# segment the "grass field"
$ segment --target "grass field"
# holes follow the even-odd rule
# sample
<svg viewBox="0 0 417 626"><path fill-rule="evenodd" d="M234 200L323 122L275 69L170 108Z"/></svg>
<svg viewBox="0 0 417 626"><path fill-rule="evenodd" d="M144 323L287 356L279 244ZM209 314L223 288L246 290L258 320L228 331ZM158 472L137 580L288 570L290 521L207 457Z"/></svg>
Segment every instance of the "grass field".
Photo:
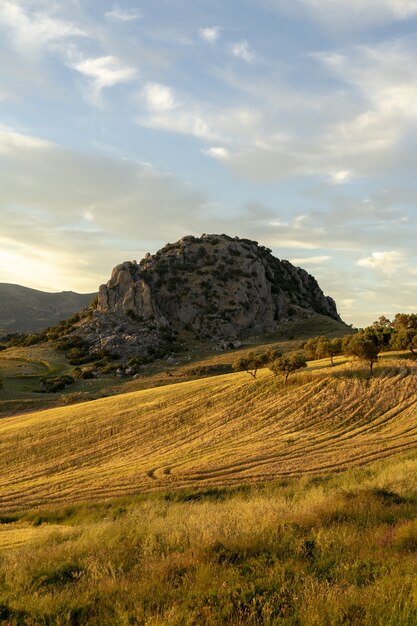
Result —
<svg viewBox="0 0 417 626"><path fill-rule="evenodd" d="M330 337L351 332L350 328L330 318L320 315L314 315L310 319L285 325L281 330L268 336L252 337L246 339L241 349L218 352L212 345L196 340L193 333L184 331L177 341L183 346L177 357L181 365L169 365L164 358L149 364L138 379L127 378L121 380L111 376L104 376L97 379L79 380L59 394L40 394L40 377L57 376L71 373L72 367L54 342L25 347L15 347L0 352L0 418L12 415L60 405L97 399L104 396L157 387L202 377L189 372L191 366L213 367L221 366L230 367L235 359L246 354L251 349L265 350L271 347L285 352L297 349L303 341L310 336L324 333Z"/></svg>
<svg viewBox="0 0 417 626"><path fill-rule="evenodd" d="M297 375L285 386L267 370L262 370L255 382L245 373L225 375L130 393L89 402L6 418L0 421L0 512L21 509L48 503L65 503L95 500L151 491L169 491L192 487L228 486L301 475L333 473L355 465L360 465L416 447L417 441L417 369L415 361L389 358L380 362L372 380L353 362L343 363L332 369L314 361L309 370Z"/></svg>
<svg viewBox="0 0 417 626"><path fill-rule="evenodd" d="M332 476L293 479L246 487L131 497L105 503L43 508L1 518L0 531L0 624L18 626L107 626L136 624L166 626L247 626L354 626L414 626L417 620L417 455L415 451Z"/></svg>
<svg viewBox="0 0 417 626"><path fill-rule="evenodd" d="M0 421L0 626L107 626L137 624L149 626L274 626L413 625L417 623L417 363L397 355L384 355L371 379L359 363L340 358L333 369L326 360L309 363L308 369L290 378L288 386L264 369L255 382L245 373L224 375L141 390L88 402L6 417ZM23 360L8 364L19 376ZM28 375L40 375L36 363Z"/></svg>

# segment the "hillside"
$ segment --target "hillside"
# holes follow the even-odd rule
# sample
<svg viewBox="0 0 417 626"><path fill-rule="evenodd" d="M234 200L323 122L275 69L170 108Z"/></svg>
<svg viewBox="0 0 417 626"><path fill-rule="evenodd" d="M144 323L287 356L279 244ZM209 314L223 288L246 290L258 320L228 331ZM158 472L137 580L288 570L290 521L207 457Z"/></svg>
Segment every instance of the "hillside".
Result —
<svg viewBox="0 0 417 626"><path fill-rule="evenodd" d="M55 324L59 321L67 318L88 305L96 294L80 294L70 291L55 293L49 293L13 284L0 283L0 333L27 332L34 332Z"/></svg>
<svg viewBox="0 0 417 626"><path fill-rule="evenodd" d="M283 325L319 314L341 322L334 301L323 294L315 278L302 269L273 256L270 250L254 241L226 235L204 235L200 237L186 236L173 244L168 244L152 256L149 252L140 262L128 261L116 266L108 283L100 287L97 308L75 328L74 332L83 337L93 350L106 350L128 357L142 356L153 358L171 351L170 346L180 332L188 331L202 341L232 345L243 338L278 331Z"/></svg>
<svg viewBox="0 0 417 626"><path fill-rule="evenodd" d="M2 419L0 426L0 509L4 511L47 503L96 500L139 492L232 485L302 475L328 473L359 465L415 447L417 443L416 392L417 368L414 361L386 359L380 361L375 378L369 380L354 362L327 369L314 361L306 373L295 376L291 384L285 386L264 369L255 383L244 373L221 376L136 392L87 403Z"/></svg>

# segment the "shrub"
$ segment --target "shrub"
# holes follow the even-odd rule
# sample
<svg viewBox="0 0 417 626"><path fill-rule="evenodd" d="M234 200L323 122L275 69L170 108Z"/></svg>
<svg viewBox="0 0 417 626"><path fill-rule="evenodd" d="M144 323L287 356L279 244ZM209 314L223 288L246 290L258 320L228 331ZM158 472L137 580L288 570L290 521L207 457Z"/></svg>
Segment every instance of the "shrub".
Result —
<svg viewBox="0 0 417 626"><path fill-rule="evenodd" d="M40 378L41 389L41 393L56 393L63 390L68 386L73 384L75 381L74 377L69 375L62 375L62 376L50 378Z"/></svg>

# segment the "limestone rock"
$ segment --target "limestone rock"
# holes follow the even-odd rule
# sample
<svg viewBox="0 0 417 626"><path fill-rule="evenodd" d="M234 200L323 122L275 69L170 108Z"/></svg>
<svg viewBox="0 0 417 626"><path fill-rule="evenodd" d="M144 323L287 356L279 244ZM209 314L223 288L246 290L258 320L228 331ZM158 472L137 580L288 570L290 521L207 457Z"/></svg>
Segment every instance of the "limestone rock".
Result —
<svg viewBox="0 0 417 626"><path fill-rule="evenodd" d="M340 321L334 301L324 295L314 277L285 260L276 259L269 250L254 241L221 235L204 234L200 237L187 236L173 244L168 244L154 255L147 254L141 262L125 262L115 267L108 283L100 287L95 318L82 332L97 345L130 354L146 353L163 346L163 337L181 330L190 330L202 340L232 343L243 337L273 331L285 322L306 318L317 312Z"/></svg>

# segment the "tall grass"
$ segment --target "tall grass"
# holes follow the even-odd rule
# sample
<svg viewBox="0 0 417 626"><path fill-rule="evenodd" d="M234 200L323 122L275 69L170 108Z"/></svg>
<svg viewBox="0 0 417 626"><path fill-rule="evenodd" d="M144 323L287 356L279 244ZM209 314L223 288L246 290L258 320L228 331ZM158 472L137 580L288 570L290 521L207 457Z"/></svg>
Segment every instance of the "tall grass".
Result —
<svg viewBox="0 0 417 626"><path fill-rule="evenodd" d="M20 513L20 520L6 525L24 533L30 528L39 530L38 538L32 534L23 545L0 550L0 624L71 625L157 624L166 626L193 625L270 625L275 624L309 626L353 624L374 625L415 624L417 620L417 475L417 454L331 477L293 480L234 490L216 490L131 498L102 504Z"/></svg>

